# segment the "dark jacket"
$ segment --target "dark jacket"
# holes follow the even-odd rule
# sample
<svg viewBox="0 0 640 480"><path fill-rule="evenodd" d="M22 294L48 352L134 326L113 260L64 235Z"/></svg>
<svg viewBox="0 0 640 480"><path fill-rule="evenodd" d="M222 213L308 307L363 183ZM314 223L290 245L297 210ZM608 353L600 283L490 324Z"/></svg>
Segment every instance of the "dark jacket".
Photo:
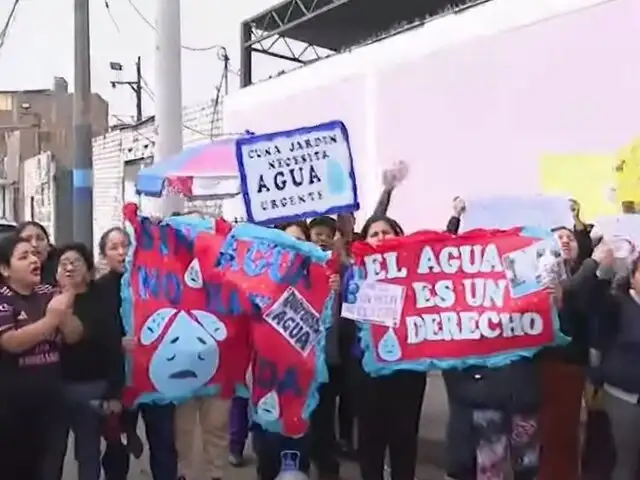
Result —
<svg viewBox="0 0 640 480"><path fill-rule="evenodd" d="M122 340L120 327L113 316L113 307L110 307L109 302L113 303L113 299L105 298L103 291L96 283L92 283L87 291L76 296L73 309L74 313L82 323L84 330L83 338L76 344L64 346L61 353L62 377L65 382L76 383L99 381L107 381L107 388L105 399L119 399L124 382L124 361L122 351Z"/></svg>
<svg viewBox="0 0 640 480"><path fill-rule="evenodd" d="M630 393L640 394L640 349L640 302L629 293L628 285L620 289L614 289L604 288L598 292L599 296L597 299L598 325L597 333L602 356L599 372L603 382Z"/></svg>
<svg viewBox="0 0 640 480"><path fill-rule="evenodd" d="M57 285L56 273L58 260L58 253L55 247L52 246L46 259L41 266L41 283L54 286Z"/></svg>
<svg viewBox="0 0 640 480"><path fill-rule="evenodd" d="M568 345L560 347L549 347L540 353L547 358L553 358L566 363L586 366L588 362L590 318L592 316L590 296L597 284L596 272L599 266L591 257L593 250L588 228L579 230L574 229L574 234L578 247L578 255L576 261L569 269L569 277L561 283L563 294L563 305L559 312L559 318L561 331L572 339Z"/></svg>
<svg viewBox="0 0 640 480"><path fill-rule="evenodd" d="M125 383L125 362L124 353L122 349L122 338L125 334L122 319L120 313L121 302L120 289L122 274L120 273L111 271L101 277L94 282L100 299L100 307L104 324L103 327L104 335L108 336L111 340L109 350L113 364L112 374L109 379L111 398L119 398L119 395Z"/></svg>

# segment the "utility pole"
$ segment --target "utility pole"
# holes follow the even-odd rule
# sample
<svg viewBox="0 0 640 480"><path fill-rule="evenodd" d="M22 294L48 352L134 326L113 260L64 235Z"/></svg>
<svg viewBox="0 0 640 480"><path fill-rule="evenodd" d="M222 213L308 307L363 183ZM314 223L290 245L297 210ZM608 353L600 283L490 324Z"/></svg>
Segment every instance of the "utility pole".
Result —
<svg viewBox="0 0 640 480"><path fill-rule="evenodd" d="M136 79L133 81L122 81L118 80L110 82L113 89L118 86L123 85L129 86L134 92L136 100L136 122L141 122L143 119L142 79L141 57L138 55L136 63ZM117 72L123 71L121 63L111 62L111 69Z"/></svg>
<svg viewBox="0 0 640 480"><path fill-rule="evenodd" d="M93 214L92 210L93 196L92 186L93 180L91 105L92 101L90 73L90 33L89 0L74 0L74 41L75 45L74 60L74 68L73 122L74 142L73 161L71 173L71 192L64 193L70 193L71 207L67 212L60 212L60 223L59 230L65 240L70 238L88 245L93 245Z"/></svg>
<svg viewBox="0 0 640 480"><path fill-rule="evenodd" d="M161 162L181 152L183 145L182 118L181 24L180 0L158 0L157 5L156 34L156 119L157 135L154 162ZM180 196L164 194L159 214L168 215L173 211L184 211L184 201Z"/></svg>

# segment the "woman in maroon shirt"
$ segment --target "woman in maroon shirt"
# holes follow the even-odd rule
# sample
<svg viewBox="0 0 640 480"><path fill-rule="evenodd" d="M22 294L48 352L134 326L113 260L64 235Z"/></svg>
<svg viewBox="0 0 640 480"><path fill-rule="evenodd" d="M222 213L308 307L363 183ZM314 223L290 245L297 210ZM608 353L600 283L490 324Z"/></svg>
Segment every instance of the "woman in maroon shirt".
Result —
<svg viewBox="0 0 640 480"><path fill-rule="evenodd" d="M16 235L12 235L0 240L0 272L4 281L0 289L0 479L5 480L38 480L41 475L47 429L57 414L61 383L59 362L60 358L60 343L77 341L82 334L82 326L71 313L74 297L70 292L57 293L52 286L41 284L41 264L31 244Z"/></svg>

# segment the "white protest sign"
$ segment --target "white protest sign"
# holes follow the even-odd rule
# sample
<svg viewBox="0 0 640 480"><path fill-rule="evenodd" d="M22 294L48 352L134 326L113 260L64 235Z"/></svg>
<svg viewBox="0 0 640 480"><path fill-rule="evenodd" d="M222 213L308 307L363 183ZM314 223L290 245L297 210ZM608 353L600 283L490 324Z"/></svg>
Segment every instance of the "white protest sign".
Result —
<svg viewBox="0 0 640 480"><path fill-rule="evenodd" d="M614 266L614 270L619 273L626 273L626 268L631 260L638 254L640 243L640 215L636 214L622 214L618 215L606 216L597 219L595 226L602 235L604 241L612 247L615 259Z"/></svg>
<svg viewBox="0 0 640 480"><path fill-rule="evenodd" d="M570 210L569 197L563 196L533 195L505 195L466 199L466 210L462 220L464 231L478 228L495 229L507 229L519 226L526 226L547 229L563 226L573 227L573 218Z"/></svg>
<svg viewBox="0 0 640 480"><path fill-rule="evenodd" d="M354 211L359 208L356 182L347 130L342 122L334 121L315 126L286 131L246 137L236 140L236 154L246 212L249 222L261 224L272 224L323 215Z"/></svg>
<svg viewBox="0 0 640 480"><path fill-rule="evenodd" d="M359 285L359 289L354 303L342 303L341 317L359 321L363 321L390 327L397 327L400 321L405 295L405 287L398 285L374 281L365 281Z"/></svg>

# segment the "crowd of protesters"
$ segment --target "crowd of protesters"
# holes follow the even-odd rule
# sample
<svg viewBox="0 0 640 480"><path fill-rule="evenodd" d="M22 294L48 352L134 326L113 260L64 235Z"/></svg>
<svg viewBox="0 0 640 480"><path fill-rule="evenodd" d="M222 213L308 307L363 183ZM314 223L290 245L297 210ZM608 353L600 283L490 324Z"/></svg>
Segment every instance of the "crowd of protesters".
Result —
<svg viewBox="0 0 640 480"><path fill-rule="evenodd" d="M108 271L96 278L93 252L84 244L74 243L54 247L45 228L35 222L26 222L0 241L0 476L2 480L62 480L69 435L72 431L78 480L125 480L133 457L138 459L147 448L153 480L200 480L193 457L195 438L200 436L207 480L229 477L228 467L245 466L245 446L250 436L260 480L275 480L281 469L283 452L298 452L297 468L307 474L313 464L321 479L339 479L342 459L357 460L363 480L383 480L387 464L392 480L414 480L420 420L428 375L407 370L373 378L363 371L356 323L340 318L340 304L336 302L334 323L326 335L326 358L330 381L321 386L309 432L301 438L287 438L250 424L246 399L195 398L180 404L147 404L125 411L121 403L126 353L135 340L124 335L120 314L120 283L130 242L124 229L116 226L101 234L98 252ZM573 203L574 224L555 229L569 278L548 288L558 309L561 329L572 341L566 346L545 348L534 356L497 368L471 367L443 372L450 412L447 434L447 476L457 480L501 480L510 472L515 480L578 480L590 474L580 466L584 448L611 447L615 456L610 469L590 479L636 480L640 453L640 374L635 362L640 362L640 261L633 261L626 276L612 276L613 250L591 234L591 226L582 222L578 203ZM356 233L354 216L323 217L276 226L299 240L313 242L324 250L339 249L347 271L351 241L361 240L375 244L404 234L402 227L386 213L397 179L389 177L375 212ZM581 433L581 413L587 376L602 399L609 432L596 431L584 443ZM464 200L456 197L446 231L457 235L465 208ZM139 421L144 425L144 442L138 432ZM340 278L331 278L332 288L339 288Z"/></svg>

